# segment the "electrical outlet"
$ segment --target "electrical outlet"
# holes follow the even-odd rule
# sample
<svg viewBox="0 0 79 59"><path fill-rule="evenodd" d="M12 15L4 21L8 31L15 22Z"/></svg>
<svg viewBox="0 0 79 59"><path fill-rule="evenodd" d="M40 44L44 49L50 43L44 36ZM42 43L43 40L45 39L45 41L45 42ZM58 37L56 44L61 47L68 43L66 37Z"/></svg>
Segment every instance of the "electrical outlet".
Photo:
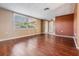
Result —
<svg viewBox="0 0 79 59"><path fill-rule="evenodd" d="M60 31L63 32L63 30Z"/></svg>

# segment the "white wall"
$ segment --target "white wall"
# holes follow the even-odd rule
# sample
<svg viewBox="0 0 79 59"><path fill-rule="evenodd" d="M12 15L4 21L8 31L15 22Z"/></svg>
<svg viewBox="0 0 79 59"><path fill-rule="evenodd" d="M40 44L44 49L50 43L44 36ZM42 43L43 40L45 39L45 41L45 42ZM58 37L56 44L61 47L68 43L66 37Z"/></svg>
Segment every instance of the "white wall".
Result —
<svg viewBox="0 0 79 59"><path fill-rule="evenodd" d="M55 22L51 21L49 23L49 28L48 33L50 34L54 34L54 23Z"/></svg>

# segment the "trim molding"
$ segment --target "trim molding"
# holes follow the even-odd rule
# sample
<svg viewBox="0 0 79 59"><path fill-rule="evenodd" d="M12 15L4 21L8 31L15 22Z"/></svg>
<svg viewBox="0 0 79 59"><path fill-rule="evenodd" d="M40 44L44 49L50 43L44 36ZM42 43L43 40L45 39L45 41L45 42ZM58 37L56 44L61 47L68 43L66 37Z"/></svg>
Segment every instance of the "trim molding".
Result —
<svg viewBox="0 0 79 59"><path fill-rule="evenodd" d="M74 36L70 36L62 35L53 34L49 34L49 35L53 35L61 37L73 38L76 48L77 49L79 50L79 48L76 41L78 39Z"/></svg>
<svg viewBox="0 0 79 59"><path fill-rule="evenodd" d="M79 48L76 41L78 39L74 36L70 36L60 35L53 34L56 36L64 37L73 38L76 48L77 49L79 50Z"/></svg>
<svg viewBox="0 0 79 59"><path fill-rule="evenodd" d="M76 48L79 50L79 49L78 45Z"/></svg>
<svg viewBox="0 0 79 59"><path fill-rule="evenodd" d="M75 45L78 50L79 50L79 48L77 44L77 40L76 42L77 38L76 37L72 38L74 39Z"/></svg>
<svg viewBox="0 0 79 59"><path fill-rule="evenodd" d="M73 36L69 36L63 35L54 35L57 36L64 37L73 38Z"/></svg>
<svg viewBox="0 0 79 59"><path fill-rule="evenodd" d="M26 37L36 35L42 34L41 33L36 33L36 34L27 35L23 36L15 37L2 39L0 41L12 40L15 39ZM73 38L76 48L79 49L79 48L76 41L78 39L76 37L72 36L68 36L62 35L50 34L48 35L53 35L63 37ZM42 33L43 34L44 34L46 33Z"/></svg>
<svg viewBox="0 0 79 59"><path fill-rule="evenodd" d="M63 37L74 38L74 36L73 36L61 35L53 34L49 34L52 35Z"/></svg>
<svg viewBox="0 0 79 59"><path fill-rule="evenodd" d="M14 37L8 38L0 39L0 41L4 41L9 40L17 39L25 37L37 35L41 34L42 33L38 33L29 35L22 36Z"/></svg>
<svg viewBox="0 0 79 59"><path fill-rule="evenodd" d="M69 36L63 35L59 35L52 33L48 35L53 35L61 37L73 38L76 48L77 49L79 50L79 48L76 41L77 39L77 37L75 36ZM43 34L45 34L44 32Z"/></svg>
<svg viewBox="0 0 79 59"><path fill-rule="evenodd" d="M77 47L76 37L73 38L75 43L76 49Z"/></svg>

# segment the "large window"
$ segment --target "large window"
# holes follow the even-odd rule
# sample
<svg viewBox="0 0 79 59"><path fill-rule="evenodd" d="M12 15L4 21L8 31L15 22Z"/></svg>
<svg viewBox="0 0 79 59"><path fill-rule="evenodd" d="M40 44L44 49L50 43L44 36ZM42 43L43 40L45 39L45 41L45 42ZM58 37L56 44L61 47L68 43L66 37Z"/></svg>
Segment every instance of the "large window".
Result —
<svg viewBox="0 0 79 59"><path fill-rule="evenodd" d="M14 14L14 20L15 28L18 29L27 29L30 28L28 29L32 28L31 29L35 27L35 21L32 20L34 19L30 17L17 14Z"/></svg>

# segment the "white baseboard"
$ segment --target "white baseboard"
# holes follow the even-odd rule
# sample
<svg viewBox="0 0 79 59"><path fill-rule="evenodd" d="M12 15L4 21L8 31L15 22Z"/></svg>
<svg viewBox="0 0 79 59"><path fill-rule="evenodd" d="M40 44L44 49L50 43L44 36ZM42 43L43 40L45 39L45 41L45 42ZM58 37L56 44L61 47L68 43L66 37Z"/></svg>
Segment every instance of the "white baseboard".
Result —
<svg viewBox="0 0 79 59"><path fill-rule="evenodd" d="M73 38L73 36L69 36L61 35L54 35L57 36L64 37Z"/></svg>
<svg viewBox="0 0 79 59"><path fill-rule="evenodd" d="M5 38L5 39L2 39L0 41L13 40L13 39L22 38L22 37L33 36L33 35L40 35L37 32L36 34L26 35L25 36L19 36L19 37L11 37L11 38ZM78 45L77 46L76 37L73 37L74 36L56 35L56 34L50 34L50 35L60 36L60 37L68 37L68 38L73 38L74 40L76 48L79 49ZM42 33L42 34L46 34L46 33ZM41 34L41 33L40 33Z"/></svg>
<svg viewBox="0 0 79 59"><path fill-rule="evenodd" d="M72 38L74 39L75 45L78 50L79 50L79 48L76 41L78 39L76 37Z"/></svg>
<svg viewBox="0 0 79 59"><path fill-rule="evenodd" d="M53 35L62 37L73 38L75 37L73 36L62 35L53 34L51 34Z"/></svg>
<svg viewBox="0 0 79 59"><path fill-rule="evenodd" d="M63 37L74 38L74 36L70 36L64 35L60 35L53 33L44 33L44 32L41 34L47 34L57 36Z"/></svg>
<svg viewBox="0 0 79 59"><path fill-rule="evenodd" d="M55 34L51 34L49 35L53 35L61 37L73 38L76 48L79 50L79 48L76 41L76 37L72 36L60 35Z"/></svg>
<svg viewBox="0 0 79 59"><path fill-rule="evenodd" d="M44 32L43 32L40 34L49 34Z"/></svg>
<svg viewBox="0 0 79 59"><path fill-rule="evenodd" d="M79 50L79 49L78 45L76 48Z"/></svg>
<svg viewBox="0 0 79 59"><path fill-rule="evenodd" d="M28 35L22 36L14 37L8 38L0 39L0 41L2 41L11 40L20 38L25 37L36 35L40 35L37 33L35 34ZM41 33L40 32L40 34L41 34Z"/></svg>
<svg viewBox="0 0 79 59"><path fill-rule="evenodd" d="M59 35L54 35L56 36L65 37L69 38L73 38L76 48L79 50L79 48L76 41L77 39L77 38L73 36L69 36Z"/></svg>
<svg viewBox="0 0 79 59"><path fill-rule="evenodd" d="M72 38L74 39L74 42L77 49L77 46L76 37Z"/></svg>

